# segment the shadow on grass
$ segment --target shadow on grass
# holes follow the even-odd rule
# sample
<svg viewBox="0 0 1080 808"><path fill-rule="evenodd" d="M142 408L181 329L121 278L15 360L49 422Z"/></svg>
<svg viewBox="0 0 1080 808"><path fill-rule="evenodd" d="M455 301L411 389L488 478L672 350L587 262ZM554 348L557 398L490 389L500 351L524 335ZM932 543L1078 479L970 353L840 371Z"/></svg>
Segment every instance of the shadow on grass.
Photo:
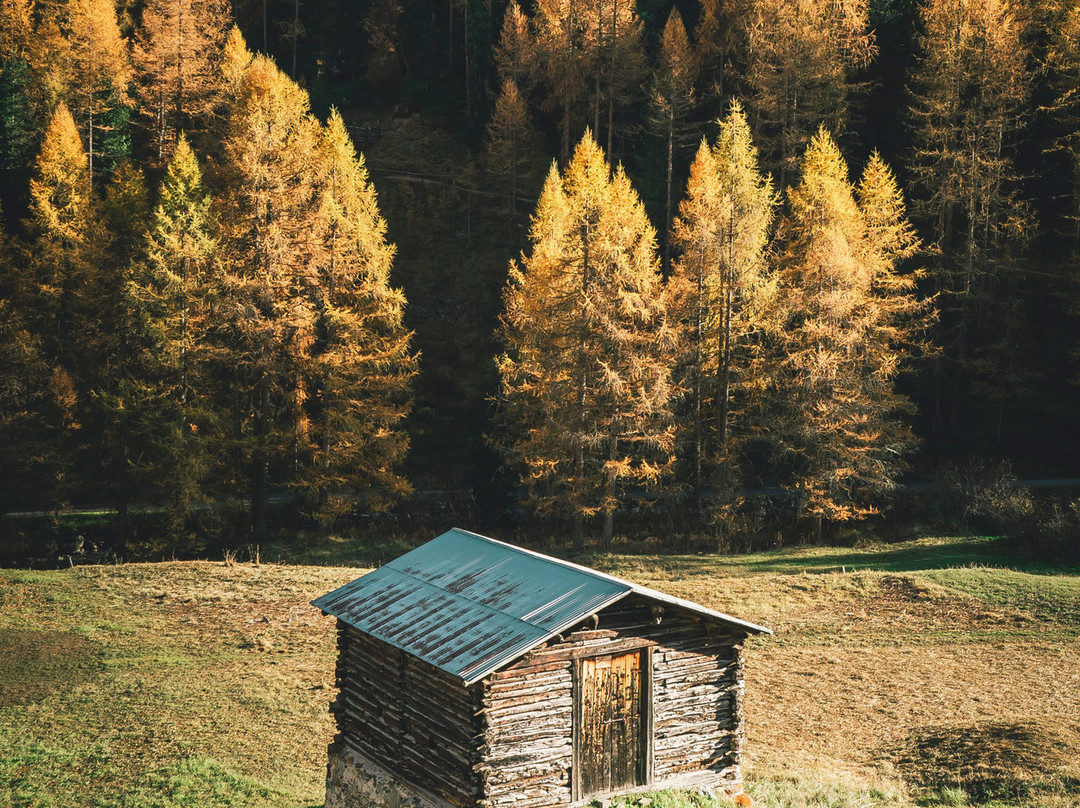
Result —
<svg viewBox="0 0 1080 808"><path fill-rule="evenodd" d="M1044 565L1024 564L1007 540L998 538L973 537L962 539L942 540L939 544L924 541L906 542L900 545L878 546L872 549L816 548L809 550L802 548L739 558L735 563L755 573L812 572L832 572L842 568L886 572L904 572L972 566L997 566L1028 571L1026 567Z"/></svg>
<svg viewBox="0 0 1080 808"><path fill-rule="evenodd" d="M738 576L765 574L788 574L872 571L901 573L979 567L993 567L1037 574L1079 574L1080 569L1052 565L1027 559L1008 539L990 537L937 537L917 539L901 543L849 548L838 547L796 546L740 556L707 555L695 556L669 556L657 555L646 557L595 555L583 562L619 574L633 575L632 569L641 564L664 571L675 577L703 574Z"/></svg>

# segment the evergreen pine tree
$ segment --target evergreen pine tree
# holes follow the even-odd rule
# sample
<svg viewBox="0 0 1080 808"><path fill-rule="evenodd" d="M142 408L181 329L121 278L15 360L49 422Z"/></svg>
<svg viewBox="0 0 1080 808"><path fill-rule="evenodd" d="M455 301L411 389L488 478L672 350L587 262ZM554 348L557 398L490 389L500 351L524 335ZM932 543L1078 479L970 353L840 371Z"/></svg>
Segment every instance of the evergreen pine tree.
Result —
<svg viewBox="0 0 1080 808"><path fill-rule="evenodd" d="M17 259L5 235L3 218L0 214L0 469L0 516L12 510L41 510L58 507L66 493L66 474L70 461L66 444L71 431L74 406L66 374L54 370L43 353L41 340L23 314L28 300L20 292L26 283L17 265Z"/></svg>
<svg viewBox="0 0 1080 808"><path fill-rule="evenodd" d="M79 411L83 434L79 467L85 475L84 490L117 509L121 531L129 538L128 509L133 502L146 502L152 494L144 464L150 437L141 428L141 417L146 404L142 357L148 348L145 325L133 284L142 255L142 236L146 229L149 204L142 172L126 161L116 166L99 207L99 215L75 304L75 348L79 362L72 373L81 396Z"/></svg>

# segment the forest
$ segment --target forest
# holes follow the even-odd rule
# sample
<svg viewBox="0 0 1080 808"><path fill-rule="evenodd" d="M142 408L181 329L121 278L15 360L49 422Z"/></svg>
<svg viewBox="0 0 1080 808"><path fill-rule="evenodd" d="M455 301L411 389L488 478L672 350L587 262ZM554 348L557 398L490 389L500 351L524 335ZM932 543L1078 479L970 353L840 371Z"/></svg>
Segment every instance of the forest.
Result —
<svg viewBox="0 0 1080 808"><path fill-rule="evenodd" d="M1080 503L1040 500L1006 484L1013 478L1076 477L1080 394L1080 3L1073 0L523 0L361 0L84 0L0 0L0 557L56 552L58 515L71 507L107 510L104 535L128 556L174 555L385 519L396 525L489 526L608 548L617 536L693 533L724 549L744 549L894 520L980 513L1061 537L1080 524ZM948 495L915 497L912 482Z"/></svg>

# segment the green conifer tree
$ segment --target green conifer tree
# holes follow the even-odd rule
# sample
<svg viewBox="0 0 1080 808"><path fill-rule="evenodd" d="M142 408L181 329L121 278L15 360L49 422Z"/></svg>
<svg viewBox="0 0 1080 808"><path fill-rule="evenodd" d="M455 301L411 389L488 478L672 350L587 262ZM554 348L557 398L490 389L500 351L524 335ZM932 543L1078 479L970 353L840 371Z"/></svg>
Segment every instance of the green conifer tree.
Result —
<svg viewBox="0 0 1080 808"><path fill-rule="evenodd" d="M168 515L167 530L172 541L186 541L195 508L209 499L209 486L215 451L211 443L218 422L212 401L213 386L208 377L208 332L214 288L213 274L217 248L209 196L204 189L198 160L182 133L168 163L146 233L145 256L141 276L136 279L136 290L145 319L149 347L142 359L146 389L143 427L152 437L150 478L162 486Z"/></svg>
<svg viewBox="0 0 1080 808"><path fill-rule="evenodd" d="M12 511L57 508L66 492L66 472L70 461L64 452L64 438L69 434L73 409L65 374L54 372L42 350L41 340L28 323L23 310L28 302L23 294L25 279L17 265L17 257L8 242L0 214L0 469L0 515Z"/></svg>

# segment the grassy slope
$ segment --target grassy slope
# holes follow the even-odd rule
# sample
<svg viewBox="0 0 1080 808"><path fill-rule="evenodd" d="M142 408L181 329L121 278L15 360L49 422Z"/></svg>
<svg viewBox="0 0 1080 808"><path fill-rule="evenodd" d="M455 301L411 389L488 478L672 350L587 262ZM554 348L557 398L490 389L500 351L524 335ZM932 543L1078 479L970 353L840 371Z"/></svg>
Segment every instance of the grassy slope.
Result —
<svg viewBox="0 0 1080 808"><path fill-rule="evenodd" d="M902 806L917 798L951 802L998 799L1001 805L1080 806L1080 577L1008 565L1009 557L997 542L976 539L927 540L857 550L795 549L738 558L607 556L589 559L600 568L775 628L775 636L750 642L747 657L748 768L756 801L767 805ZM333 732L326 708L333 692L333 624L307 605L310 599L355 576L355 568L203 563L83 567L57 572L0 571L0 806L288 806L321 805L325 745Z"/></svg>

